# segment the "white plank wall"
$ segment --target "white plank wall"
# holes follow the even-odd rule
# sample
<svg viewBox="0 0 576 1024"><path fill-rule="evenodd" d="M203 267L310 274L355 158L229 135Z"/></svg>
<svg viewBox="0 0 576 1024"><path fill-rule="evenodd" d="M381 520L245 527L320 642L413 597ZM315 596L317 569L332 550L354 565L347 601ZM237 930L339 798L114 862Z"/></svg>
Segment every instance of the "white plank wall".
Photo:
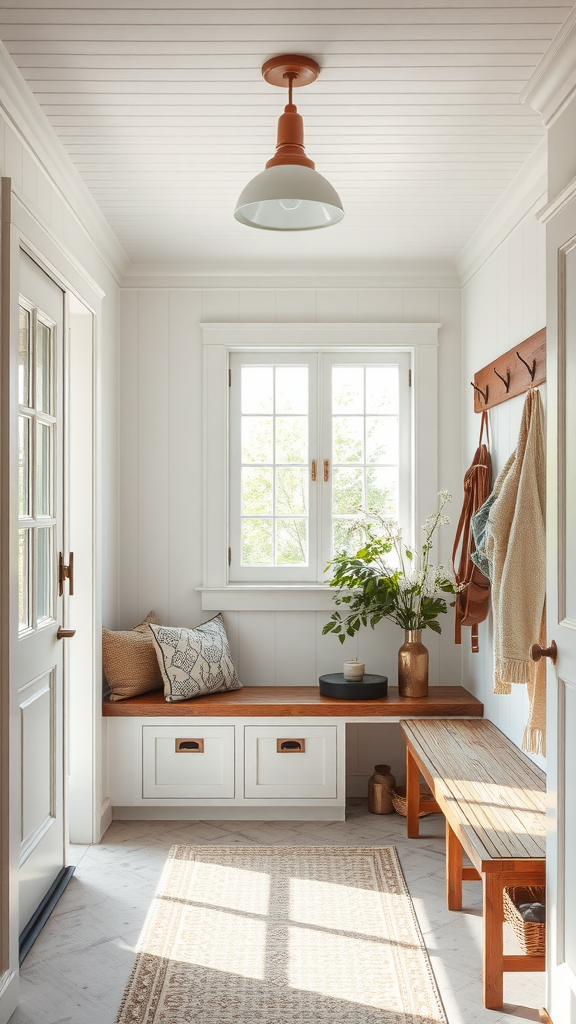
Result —
<svg viewBox="0 0 576 1024"><path fill-rule="evenodd" d="M388 287L357 287L355 281L334 279L313 284L297 279L293 288L255 279L199 287L185 281L147 288L145 280L123 291L121 307L120 506L119 627L131 627L153 608L166 623L192 626L210 616L202 613L196 587L202 584L201 517L201 393L201 321L440 321L439 485L454 491L453 519L459 511L461 482L460 395L460 289L451 277L444 286L430 279L395 282ZM225 618L240 679L250 685L314 685L320 673L338 670L345 655L363 659L371 671L385 672L395 684L397 650L402 640L400 630L387 624L365 631L342 647L334 637L321 635L327 612L228 612ZM358 727L350 728L349 792L365 792L365 782L375 762L390 758L397 773L403 776L403 754L394 727L363 728L362 743L358 744ZM433 683L460 683L460 653L452 641L453 617L449 613L441 641L429 633ZM440 555L444 562L450 558L452 531L447 529Z"/></svg>
<svg viewBox="0 0 576 1024"><path fill-rule="evenodd" d="M493 252L463 288L463 352L464 432L465 464L469 464L477 443L480 417L474 414L469 382L477 370L544 326L546 322L545 283L545 229L536 220L535 211L545 205L542 198L524 217L511 234ZM525 686L513 686L511 695L497 695L492 692L493 663L492 652L492 617L480 627L480 653L472 655L467 644L464 648L463 683L484 702L486 715L520 747L528 713L527 690ZM494 479L516 445L524 401L524 396L519 396L490 410L491 444ZM545 759L535 755L532 759L545 768ZM539 389L546 404L546 385Z"/></svg>

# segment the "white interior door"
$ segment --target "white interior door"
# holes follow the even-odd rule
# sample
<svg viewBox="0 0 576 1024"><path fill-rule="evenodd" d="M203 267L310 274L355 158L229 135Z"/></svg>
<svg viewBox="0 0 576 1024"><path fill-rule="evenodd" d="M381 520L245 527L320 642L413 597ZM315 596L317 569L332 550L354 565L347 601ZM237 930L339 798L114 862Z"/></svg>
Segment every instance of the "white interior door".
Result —
<svg viewBox="0 0 576 1024"><path fill-rule="evenodd" d="M559 649L556 666L549 662L547 696L547 748L549 824L547 855L547 940L548 985L547 1009L554 1024L573 1024L576 1020L576 599L576 201L571 201L547 225L548 355L548 504L547 527L548 560L547 613L548 644L554 639Z"/></svg>
<svg viewBox="0 0 576 1024"><path fill-rule="evenodd" d="M14 699L20 710L21 823L19 877L20 931L26 925L65 864L63 743L63 645L56 634L63 621L63 599L59 591L58 560L63 548L64 502L63 458L64 446L63 379L64 293L25 252L20 252L18 401L19 405L18 554L18 639L14 646L11 685Z"/></svg>

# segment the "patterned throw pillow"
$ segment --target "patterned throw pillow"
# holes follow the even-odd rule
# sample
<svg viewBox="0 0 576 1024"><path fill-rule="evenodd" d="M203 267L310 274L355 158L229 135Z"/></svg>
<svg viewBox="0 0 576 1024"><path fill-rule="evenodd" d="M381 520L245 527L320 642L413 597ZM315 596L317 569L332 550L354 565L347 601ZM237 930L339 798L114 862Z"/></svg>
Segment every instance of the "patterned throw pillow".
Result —
<svg viewBox="0 0 576 1024"><path fill-rule="evenodd" d="M153 639L148 624L158 622L154 612L150 612L141 623L132 629L123 631L102 630L102 651L104 675L110 688L110 701L117 701L144 694L150 691L162 688L163 683L158 666Z"/></svg>
<svg viewBox="0 0 576 1024"><path fill-rule="evenodd" d="M232 659L222 614L218 615L194 629L154 625L149 627L154 639L161 674L164 681L164 692L167 702L181 701L210 693L241 688Z"/></svg>

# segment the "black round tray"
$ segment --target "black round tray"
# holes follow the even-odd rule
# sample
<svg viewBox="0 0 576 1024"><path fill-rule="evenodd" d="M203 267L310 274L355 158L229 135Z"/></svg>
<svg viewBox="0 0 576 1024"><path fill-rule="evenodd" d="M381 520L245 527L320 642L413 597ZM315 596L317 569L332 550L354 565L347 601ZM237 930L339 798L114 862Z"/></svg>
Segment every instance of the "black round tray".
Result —
<svg viewBox="0 0 576 1024"><path fill-rule="evenodd" d="M361 680L353 681L344 679L343 673L333 673L319 676L319 687L321 695L334 698L352 700L367 700L386 696L388 681L386 676L371 674L365 674Z"/></svg>

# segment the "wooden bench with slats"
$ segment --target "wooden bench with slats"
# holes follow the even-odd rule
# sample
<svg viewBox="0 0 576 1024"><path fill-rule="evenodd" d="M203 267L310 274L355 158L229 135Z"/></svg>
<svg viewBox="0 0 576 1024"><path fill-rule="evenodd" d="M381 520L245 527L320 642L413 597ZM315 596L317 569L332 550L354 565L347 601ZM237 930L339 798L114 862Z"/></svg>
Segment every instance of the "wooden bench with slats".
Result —
<svg viewBox="0 0 576 1024"><path fill-rule="evenodd" d="M545 774L488 720L416 720L400 722L407 752L407 833L409 838L418 838L420 802L419 785L421 772L433 792L435 803L446 819L446 872L448 909L462 909L462 880L482 880L484 913L483 967L484 1003L490 1009L501 1008L503 1000L503 972L544 971L544 956L503 955L503 891L506 886L545 884ZM463 850L471 860L473 867L463 867Z"/></svg>

